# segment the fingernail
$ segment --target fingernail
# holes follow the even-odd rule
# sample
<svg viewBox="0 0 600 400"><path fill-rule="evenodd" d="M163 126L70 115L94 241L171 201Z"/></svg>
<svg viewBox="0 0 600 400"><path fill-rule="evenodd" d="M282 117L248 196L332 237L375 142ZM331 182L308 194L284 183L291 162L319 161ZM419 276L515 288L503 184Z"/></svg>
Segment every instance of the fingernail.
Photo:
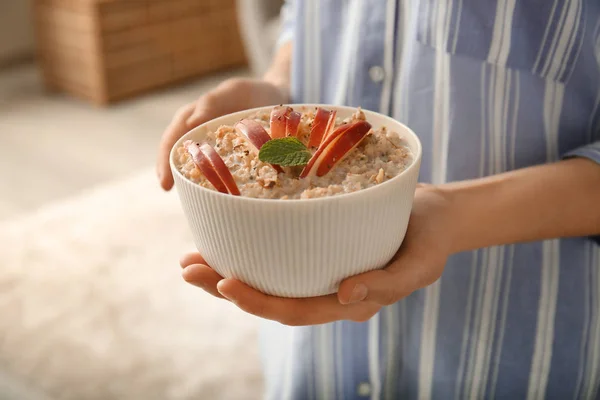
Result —
<svg viewBox="0 0 600 400"><path fill-rule="evenodd" d="M349 299L349 303L354 303L362 301L367 297L368 293L368 288L363 284L356 284L353 289Z"/></svg>

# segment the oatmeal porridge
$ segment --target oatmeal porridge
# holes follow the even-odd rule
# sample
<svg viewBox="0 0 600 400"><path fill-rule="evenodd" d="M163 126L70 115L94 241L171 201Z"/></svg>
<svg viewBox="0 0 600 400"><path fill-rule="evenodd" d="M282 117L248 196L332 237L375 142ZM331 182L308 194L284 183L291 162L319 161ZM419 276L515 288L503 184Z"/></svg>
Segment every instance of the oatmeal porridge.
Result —
<svg viewBox="0 0 600 400"><path fill-rule="evenodd" d="M175 162L179 171L188 179L206 188L226 193L248 197L270 199L310 199L353 192L375 186L389 180L403 171L413 162L413 156L405 141L399 134L384 128L373 129L359 108L350 118L340 119L335 112L319 108L300 113L287 106L277 106L270 112L260 112L239 122L233 126L221 126L215 131L208 134L202 143L187 141L176 149Z"/></svg>

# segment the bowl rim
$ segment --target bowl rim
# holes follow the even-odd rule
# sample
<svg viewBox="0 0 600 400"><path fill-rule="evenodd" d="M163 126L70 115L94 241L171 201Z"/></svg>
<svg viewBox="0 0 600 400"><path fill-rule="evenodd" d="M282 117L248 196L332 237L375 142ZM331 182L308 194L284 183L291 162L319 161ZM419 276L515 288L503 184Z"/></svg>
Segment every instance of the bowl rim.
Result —
<svg viewBox="0 0 600 400"><path fill-rule="evenodd" d="M313 204L321 202L332 201L342 201L351 197L359 196L363 193L367 192L372 194L375 190L387 187L404 176L409 175L414 169L419 169L422 157L422 144L416 133L406 125L387 115L374 111L362 108L360 109L367 114L373 114L394 125L399 125L415 140L416 146L416 152L413 151L414 157L412 162L408 167L392 178L380 184L374 186L348 193L339 194L334 196L327 196L305 199L271 199L242 196L233 196L228 193L222 193L218 191L206 188L193 182L183 175L175 165L175 152L178 147L198 130L221 119L229 119L237 116L241 118L250 114L271 109L282 104L275 104L247 109L223 115L205 122L187 132L179 139L175 143L171 149L169 155L169 162L172 174L177 176L182 180L208 194L206 195L220 196L231 199L228 201L246 201L264 203L272 205L275 203L282 204L304 204L309 203ZM293 108L297 107L312 108L319 107L354 112L360 107L332 105L334 104L310 103L286 103L285 105Z"/></svg>

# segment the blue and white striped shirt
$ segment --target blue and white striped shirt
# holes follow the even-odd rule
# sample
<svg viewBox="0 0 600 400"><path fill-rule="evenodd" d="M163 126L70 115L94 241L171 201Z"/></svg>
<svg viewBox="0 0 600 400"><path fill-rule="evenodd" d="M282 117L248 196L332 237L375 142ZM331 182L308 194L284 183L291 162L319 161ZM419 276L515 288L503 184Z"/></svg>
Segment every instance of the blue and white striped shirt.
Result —
<svg viewBox="0 0 600 400"><path fill-rule="evenodd" d="M587 157L600 163L600 0L300 0L288 2L283 10L284 22L280 43L293 40L292 101L353 105L385 113L409 125L420 137L424 147L421 181L436 183L474 178L560 159L568 155ZM291 328L266 321L262 334L268 399L548 399L600 399L600 247L586 237L486 248L451 256L440 281L383 310L367 323L339 322L319 326Z"/></svg>

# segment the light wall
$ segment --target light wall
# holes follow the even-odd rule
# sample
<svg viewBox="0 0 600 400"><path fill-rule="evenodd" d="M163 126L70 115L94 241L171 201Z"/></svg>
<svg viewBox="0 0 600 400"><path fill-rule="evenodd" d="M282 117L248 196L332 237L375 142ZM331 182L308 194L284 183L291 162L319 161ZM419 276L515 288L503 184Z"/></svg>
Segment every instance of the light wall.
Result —
<svg viewBox="0 0 600 400"><path fill-rule="evenodd" d="M32 56L34 51L34 46L33 33L30 10L31 0L0 0L0 64L5 64L17 60Z"/></svg>

